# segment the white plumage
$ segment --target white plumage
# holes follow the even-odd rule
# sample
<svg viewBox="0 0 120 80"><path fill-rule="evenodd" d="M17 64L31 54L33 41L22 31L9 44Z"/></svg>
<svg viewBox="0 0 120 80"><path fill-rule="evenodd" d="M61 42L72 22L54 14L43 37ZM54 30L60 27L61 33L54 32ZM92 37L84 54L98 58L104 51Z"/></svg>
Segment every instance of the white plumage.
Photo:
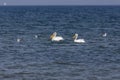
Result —
<svg viewBox="0 0 120 80"><path fill-rule="evenodd" d="M63 37L59 36L57 36L57 32L54 32L50 37L51 40L54 41L59 41L64 40Z"/></svg>
<svg viewBox="0 0 120 80"><path fill-rule="evenodd" d="M72 37L74 38L74 42L79 43L85 43L85 40L83 39L76 39L78 38L78 34L76 34Z"/></svg>

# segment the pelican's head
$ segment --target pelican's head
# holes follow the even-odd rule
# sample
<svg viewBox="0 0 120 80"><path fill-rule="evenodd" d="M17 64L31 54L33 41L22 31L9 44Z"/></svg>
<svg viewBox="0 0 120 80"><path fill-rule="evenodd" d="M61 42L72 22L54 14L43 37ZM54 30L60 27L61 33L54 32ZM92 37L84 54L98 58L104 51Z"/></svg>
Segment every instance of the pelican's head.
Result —
<svg viewBox="0 0 120 80"><path fill-rule="evenodd" d="M77 32L75 35L74 33L73 39L76 39L78 36Z"/></svg>
<svg viewBox="0 0 120 80"><path fill-rule="evenodd" d="M57 35L57 32L55 32L50 36L50 40L51 39Z"/></svg>

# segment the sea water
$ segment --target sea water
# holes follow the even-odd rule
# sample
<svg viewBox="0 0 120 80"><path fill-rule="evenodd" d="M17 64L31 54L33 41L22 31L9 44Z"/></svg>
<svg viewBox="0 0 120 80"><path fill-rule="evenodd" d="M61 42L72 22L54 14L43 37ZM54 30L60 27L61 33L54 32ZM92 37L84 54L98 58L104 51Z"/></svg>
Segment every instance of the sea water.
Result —
<svg viewBox="0 0 120 80"><path fill-rule="evenodd" d="M0 80L120 80L120 6L6 6L2 7L1 5L0 10ZM57 32L60 37L61 35L64 39L64 41L58 42L53 42L50 40L50 36L53 32ZM81 44L75 43L72 38L75 33L79 34L79 38L85 39L86 43ZM104 33L108 33L106 37L102 37ZM34 36L37 35L37 38ZM19 42L17 41L19 38Z"/></svg>

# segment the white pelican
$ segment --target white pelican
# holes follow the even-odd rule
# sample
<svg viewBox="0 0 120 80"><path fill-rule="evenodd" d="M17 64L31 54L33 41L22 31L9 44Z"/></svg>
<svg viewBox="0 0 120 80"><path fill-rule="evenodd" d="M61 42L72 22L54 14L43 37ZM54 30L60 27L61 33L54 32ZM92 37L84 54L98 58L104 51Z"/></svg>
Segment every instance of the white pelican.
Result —
<svg viewBox="0 0 120 80"><path fill-rule="evenodd" d="M54 41L59 41L64 40L63 37L59 36L57 36L57 32L54 32L50 37L51 40Z"/></svg>
<svg viewBox="0 0 120 80"><path fill-rule="evenodd" d="M74 42L79 43L85 43L85 40L83 39L76 39L78 38L78 34L76 34L73 36Z"/></svg>
<svg viewBox="0 0 120 80"><path fill-rule="evenodd" d="M103 37L106 37L107 35L107 33L105 33L104 32Z"/></svg>

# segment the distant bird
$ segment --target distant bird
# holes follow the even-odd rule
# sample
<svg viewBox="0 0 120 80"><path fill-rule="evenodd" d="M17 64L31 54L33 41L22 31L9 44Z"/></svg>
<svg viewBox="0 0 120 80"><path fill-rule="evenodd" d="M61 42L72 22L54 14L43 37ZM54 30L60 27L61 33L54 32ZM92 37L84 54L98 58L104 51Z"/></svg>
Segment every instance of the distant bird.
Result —
<svg viewBox="0 0 120 80"><path fill-rule="evenodd" d="M36 38L38 38L38 35L33 36Z"/></svg>
<svg viewBox="0 0 120 80"><path fill-rule="evenodd" d="M85 43L85 40L83 39L76 39L78 38L78 34L76 34L73 36L74 42L79 43Z"/></svg>
<svg viewBox="0 0 120 80"><path fill-rule="evenodd" d="M17 38L17 39L18 44L21 40L20 38Z"/></svg>
<svg viewBox="0 0 120 80"><path fill-rule="evenodd" d="M60 41L64 40L63 37L59 36L57 36L57 32L54 32L50 37L51 40L54 41Z"/></svg>
<svg viewBox="0 0 120 80"><path fill-rule="evenodd" d="M104 32L103 37L106 37L107 35L107 33L105 33Z"/></svg>

